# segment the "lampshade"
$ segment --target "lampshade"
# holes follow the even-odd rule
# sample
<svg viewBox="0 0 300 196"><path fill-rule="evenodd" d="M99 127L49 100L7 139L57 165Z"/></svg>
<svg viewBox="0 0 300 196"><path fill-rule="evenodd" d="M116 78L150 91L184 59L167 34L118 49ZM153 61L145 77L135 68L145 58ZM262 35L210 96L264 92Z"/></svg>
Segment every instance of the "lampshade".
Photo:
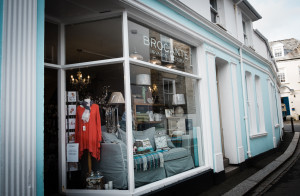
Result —
<svg viewBox="0 0 300 196"><path fill-rule="evenodd" d="M152 59L150 61L151 64L157 65L161 65L161 61L157 59L155 58L157 57L152 57Z"/></svg>
<svg viewBox="0 0 300 196"><path fill-rule="evenodd" d="M109 102L108 100L108 104L121 104L125 103L124 97L123 96L121 92L113 92L110 97Z"/></svg>
<svg viewBox="0 0 300 196"><path fill-rule="evenodd" d="M176 67L176 65L172 64L167 64L166 67L171 69L175 69Z"/></svg>
<svg viewBox="0 0 300 196"><path fill-rule="evenodd" d="M185 99L184 94L174 94L173 96L173 100L172 105L184 105L185 103Z"/></svg>
<svg viewBox="0 0 300 196"><path fill-rule="evenodd" d="M149 74L139 74L137 75L136 76L136 84L139 85L151 85L151 78Z"/></svg>
<svg viewBox="0 0 300 196"><path fill-rule="evenodd" d="M130 58L132 58L138 60L143 60L143 56L139 54L135 51L134 53L130 54Z"/></svg>

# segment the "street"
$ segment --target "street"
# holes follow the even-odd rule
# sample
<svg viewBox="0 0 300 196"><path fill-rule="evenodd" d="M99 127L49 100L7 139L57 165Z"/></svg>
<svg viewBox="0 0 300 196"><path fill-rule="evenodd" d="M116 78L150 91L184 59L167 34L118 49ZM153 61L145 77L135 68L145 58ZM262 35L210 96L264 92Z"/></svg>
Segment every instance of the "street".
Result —
<svg viewBox="0 0 300 196"><path fill-rule="evenodd" d="M290 168L286 174L277 181L265 194L266 195L273 195L271 196L278 195L300 195L300 160L298 156L298 159L295 164L295 165Z"/></svg>

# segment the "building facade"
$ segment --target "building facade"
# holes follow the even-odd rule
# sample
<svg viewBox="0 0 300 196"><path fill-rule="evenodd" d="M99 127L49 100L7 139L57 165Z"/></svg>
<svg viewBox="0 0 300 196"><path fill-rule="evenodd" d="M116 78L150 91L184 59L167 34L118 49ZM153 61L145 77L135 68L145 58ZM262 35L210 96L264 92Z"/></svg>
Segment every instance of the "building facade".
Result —
<svg viewBox="0 0 300 196"><path fill-rule="evenodd" d="M60 0L33 0L23 1L0 0L1 18L1 53L1 110L0 193L4 195L43 195L57 192L68 195L141 195L147 193L185 191L184 187L196 193L200 191L199 183L213 184L213 176L225 176L225 159L232 165L239 165L256 156L277 147L282 133L282 121L277 68L266 38L258 31L252 29L252 23L262 18L247 0L206 0L201 2L186 0L167 1L153 0L78 1Z"/></svg>
<svg viewBox="0 0 300 196"><path fill-rule="evenodd" d="M278 72L278 76L281 81L280 94L281 92L281 102L285 105L286 111L282 114L286 116L291 115L295 120L299 120L300 110L300 102L297 98L297 94L299 94L300 88L300 62L299 58L300 56L299 49L300 43L298 39L290 38L292 39L281 40L270 42L270 45L272 49L274 56L276 60L279 71Z"/></svg>

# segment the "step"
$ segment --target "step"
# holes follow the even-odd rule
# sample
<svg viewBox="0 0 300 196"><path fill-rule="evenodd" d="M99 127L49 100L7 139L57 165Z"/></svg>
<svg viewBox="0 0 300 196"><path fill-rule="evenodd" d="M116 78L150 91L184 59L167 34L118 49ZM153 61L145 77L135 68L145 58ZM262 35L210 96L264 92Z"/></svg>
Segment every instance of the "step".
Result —
<svg viewBox="0 0 300 196"><path fill-rule="evenodd" d="M239 166L234 166L230 165L226 167L225 168L225 176L228 177L229 177L239 172L240 171Z"/></svg>
<svg viewBox="0 0 300 196"><path fill-rule="evenodd" d="M223 156L223 160L224 168L228 166L229 166L229 159L224 157Z"/></svg>

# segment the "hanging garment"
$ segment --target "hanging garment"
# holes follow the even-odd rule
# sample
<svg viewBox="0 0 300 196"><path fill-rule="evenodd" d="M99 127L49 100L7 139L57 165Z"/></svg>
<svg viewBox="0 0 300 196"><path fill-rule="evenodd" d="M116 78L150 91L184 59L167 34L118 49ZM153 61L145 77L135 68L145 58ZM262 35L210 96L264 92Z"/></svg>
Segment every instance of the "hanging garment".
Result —
<svg viewBox="0 0 300 196"><path fill-rule="evenodd" d="M77 106L76 115L75 136L75 142L80 144L79 145L79 159L81 159L84 150L88 150L91 154L92 156L98 160L100 160L100 144L102 136L101 129L101 123L99 110L99 106L96 104L92 104L90 107L90 114L88 122L84 121L82 118L82 116L86 108L85 108L81 106Z"/></svg>

